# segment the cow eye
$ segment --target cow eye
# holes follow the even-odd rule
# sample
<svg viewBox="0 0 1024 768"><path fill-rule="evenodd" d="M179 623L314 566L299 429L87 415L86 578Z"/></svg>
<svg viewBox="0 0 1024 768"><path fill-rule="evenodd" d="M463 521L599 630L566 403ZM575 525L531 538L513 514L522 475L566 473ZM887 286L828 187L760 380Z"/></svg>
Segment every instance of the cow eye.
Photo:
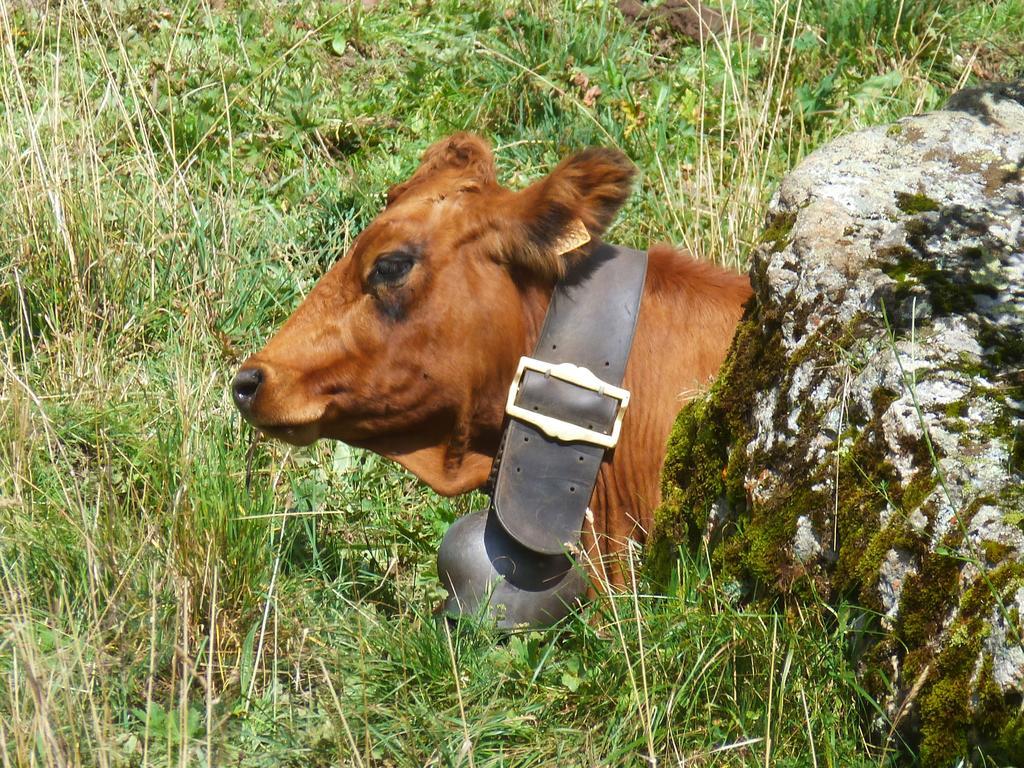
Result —
<svg viewBox="0 0 1024 768"><path fill-rule="evenodd" d="M406 276L414 265L415 260L411 255L404 253L388 253L378 258L370 272L368 279L370 285L394 284Z"/></svg>

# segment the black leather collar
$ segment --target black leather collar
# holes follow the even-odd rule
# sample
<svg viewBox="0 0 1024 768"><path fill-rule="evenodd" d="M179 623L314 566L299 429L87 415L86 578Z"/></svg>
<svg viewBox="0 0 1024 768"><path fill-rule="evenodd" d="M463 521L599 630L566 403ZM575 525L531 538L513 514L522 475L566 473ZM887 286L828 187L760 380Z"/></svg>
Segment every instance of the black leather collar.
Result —
<svg viewBox="0 0 1024 768"><path fill-rule="evenodd" d="M613 434L621 400L607 394L621 385L633 340L646 274L648 253L602 243L589 256L572 267L555 288L533 356L536 366L571 364L544 373L527 368L517 380L520 386L510 401L520 415L509 417L493 478L492 507L503 528L520 544L538 553L555 555L576 546L602 461L609 448L588 441ZM599 435L574 435L572 426L552 429L550 422L538 427L531 414L538 414ZM607 387L592 381L595 390L559 378L562 372L579 381L587 377L570 366L584 368ZM570 439L559 439L546 432L568 432Z"/></svg>

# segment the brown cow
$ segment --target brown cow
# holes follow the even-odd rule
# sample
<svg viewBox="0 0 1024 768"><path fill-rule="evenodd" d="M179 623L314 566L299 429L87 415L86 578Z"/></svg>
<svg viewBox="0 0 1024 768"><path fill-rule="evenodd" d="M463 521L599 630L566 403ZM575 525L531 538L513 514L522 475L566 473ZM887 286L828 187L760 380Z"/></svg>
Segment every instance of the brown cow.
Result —
<svg viewBox="0 0 1024 768"><path fill-rule="evenodd" d="M386 208L357 238L349 254L329 270L264 349L246 360L233 383L233 397L243 416L262 432L300 446L325 436L373 450L398 462L439 493L452 496L478 488L487 480L502 431L506 396L520 356L532 353L554 284L571 259L585 259L631 191L635 168L620 151L592 148L563 161L545 178L518 192L499 186L491 150L481 138L462 132L429 147L413 177L389 190ZM747 278L693 259L667 246L651 248L642 306L624 384L633 394L618 447L605 458L593 497L594 533L584 531L584 544L593 557L619 552L629 537L643 541L659 498L659 474L670 428L681 405L711 381L722 362L751 289ZM582 221L592 242L564 255L558 244Z"/></svg>

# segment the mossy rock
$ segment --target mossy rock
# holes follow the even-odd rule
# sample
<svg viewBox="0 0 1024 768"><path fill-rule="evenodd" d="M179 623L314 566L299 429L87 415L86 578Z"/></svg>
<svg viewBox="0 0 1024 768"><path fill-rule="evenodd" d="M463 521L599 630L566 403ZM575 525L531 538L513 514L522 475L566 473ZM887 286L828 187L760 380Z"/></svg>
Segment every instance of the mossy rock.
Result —
<svg viewBox="0 0 1024 768"><path fill-rule="evenodd" d="M664 576L678 547L711 547L714 568L753 601L857 601L873 618L866 634L877 640L858 657L865 688L877 696L885 716L875 722L881 740L898 732L927 765L954 765L963 758L1024 762L1024 624L1024 180L1024 87L1000 86L959 94L944 111L903 119L901 131L878 126L840 139L812 154L782 182L751 267L755 299L742 321L722 373L710 391L682 411L669 445L649 562L652 577Z"/></svg>

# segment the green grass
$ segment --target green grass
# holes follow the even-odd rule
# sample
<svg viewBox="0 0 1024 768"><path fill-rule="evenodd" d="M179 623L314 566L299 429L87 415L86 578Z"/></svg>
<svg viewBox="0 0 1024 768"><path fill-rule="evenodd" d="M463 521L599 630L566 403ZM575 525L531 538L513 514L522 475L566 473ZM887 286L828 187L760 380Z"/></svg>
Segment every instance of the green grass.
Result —
<svg viewBox="0 0 1024 768"><path fill-rule="evenodd" d="M678 583L661 596L645 587L597 603L556 631L503 638L483 629L447 633L430 615L440 595L432 560L444 528L475 500L442 500L378 457L327 444L297 453L267 442L255 446L250 488L245 481L250 436L231 407L225 386L240 359L260 345L380 207L387 187L411 171L425 146L449 132L469 127L491 138L506 182L521 185L588 143L621 146L644 174L610 238L633 246L666 239L722 264L744 267L775 183L802 156L835 135L939 105L951 91L982 76L1023 75L1024 3L756 0L726 6L743 29L700 45L625 23L614 8L598 3L380 3L259 3L29 2L0 3L0 753L5 765L650 765L877 765L914 759L897 742L875 744L866 735L873 704L859 691L847 649L858 637L855 609L759 610L740 606L713 581L699 557L681 560ZM602 93L586 106L581 74ZM766 40L760 49L748 42L751 28Z"/></svg>

